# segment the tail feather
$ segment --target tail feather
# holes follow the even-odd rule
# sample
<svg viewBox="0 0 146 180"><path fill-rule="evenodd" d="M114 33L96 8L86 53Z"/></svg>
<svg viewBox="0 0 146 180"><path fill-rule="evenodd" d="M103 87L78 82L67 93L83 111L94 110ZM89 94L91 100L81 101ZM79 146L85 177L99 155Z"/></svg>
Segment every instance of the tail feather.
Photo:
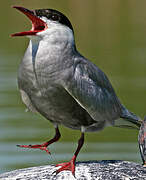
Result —
<svg viewBox="0 0 146 180"><path fill-rule="evenodd" d="M133 124L139 129L141 125L142 120L141 119L141 118L136 115L135 114L131 112L122 105L122 112L120 117L124 119L124 120L129 122Z"/></svg>
<svg viewBox="0 0 146 180"><path fill-rule="evenodd" d="M129 125L123 124L125 125L114 125L114 127L122 128L127 129L134 129L139 130L139 127L133 125Z"/></svg>

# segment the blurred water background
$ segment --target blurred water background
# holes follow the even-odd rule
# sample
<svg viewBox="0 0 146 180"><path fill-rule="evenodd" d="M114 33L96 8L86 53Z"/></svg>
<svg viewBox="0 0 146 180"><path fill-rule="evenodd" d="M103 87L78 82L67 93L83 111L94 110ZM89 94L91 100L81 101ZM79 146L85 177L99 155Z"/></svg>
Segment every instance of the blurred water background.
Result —
<svg viewBox="0 0 146 180"><path fill-rule="evenodd" d="M107 74L123 104L129 109L143 118L146 113L146 10L146 0L139 1L135 0L91 0L64 0L60 1L56 0L33 0L27 1L13 0L1 1L0 14L0 173L18 168L49 164L69 160L72 156L72 154L75 150L80 133L77 131L61 127L62 138L59 142L50 146L51 156L38 150L29 150L16 148L16 144L32 144L44 142L54 135L54 131L53 126L40 115L25 112L25 107L21 101L20 95L18 91L16 78L18 66L21 59L27 46L28 42L28 38L11 38L10 34L16 32L23 31L32 27L27 18L11 7L13 5L19 5L30 9L41 8L51 8L59 10L68 16L71 21L74 28L77 46L80 52L96 64ZM121 129L117 128L109 127L98 133L87 133L85 139L85 144L78 158L79 161L84 160L120 159L133 161L141 163L138 147L137 140L138 131Z"/></svg>

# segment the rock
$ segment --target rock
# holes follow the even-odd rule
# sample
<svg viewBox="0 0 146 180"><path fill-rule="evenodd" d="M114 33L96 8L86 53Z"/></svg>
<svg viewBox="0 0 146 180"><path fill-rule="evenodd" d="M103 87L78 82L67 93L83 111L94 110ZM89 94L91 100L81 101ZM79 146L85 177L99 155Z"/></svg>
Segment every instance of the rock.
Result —
<svg viewBox="0 0 146 180"><path fill-rule="evenodd" d="M76 177L76 180L146 180L146 167L145 169L142 165L132 162L113 160L104 160L102 161L98 161L78 162L76 164L76 169L75 173ZM75 179L71 173L72 172L66 171L62 172L57 175L56 176L53 172L59 167L55 167L55 165L46 165L48 166L33 167L24 169L20 169L5 173L0 175L0 180L52 180L71 180Z"/></svg>

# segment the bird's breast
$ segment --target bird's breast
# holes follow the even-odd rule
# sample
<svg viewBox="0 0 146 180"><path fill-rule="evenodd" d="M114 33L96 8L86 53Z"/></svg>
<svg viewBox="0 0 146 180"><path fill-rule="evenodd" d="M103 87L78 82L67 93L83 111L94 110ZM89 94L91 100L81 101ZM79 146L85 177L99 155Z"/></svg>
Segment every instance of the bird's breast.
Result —
<svg viewBox="0 0 146 180"><path fill-rule="evenodd" d="M76 129L80 129L82 125L86 126L90 126L91 124L95 122L90 116L76 101L65 89L63 86L64 82L68 80L65 79L71 75L68 74L72 74L73 68L72 62L65 54L59 58L59 53L55 56L49 53L49 55L44 53L43 55L38 51L35 55L35 60L32 54L31 48L28 48L22 61L19 68L18 79L19 88L25 92L30 100L31 103L37 111L43 115L44 117L53 122L64 124L65 126Z"/></svg>
<svg viewBox="0 0 146 180"><path fill-rule="evenodd" d="M51 121L56 123L63 124L68 127L75 129L80 129L82 125L86 126L90 125L95 122L94 121L88 114L75 100L62 86L63 82L62 76L60 71L60 75L59 76L57 71L53 71L50 73L45 73L46 69L43 69L37 73L37 78L33 69L32 64L30 64L22 67L23 66L20 67L18 80L19 84L19 88L23 90L26 93L35 109L40 113L46 118ZM58 76L57 78L55 77Z"/></svg>

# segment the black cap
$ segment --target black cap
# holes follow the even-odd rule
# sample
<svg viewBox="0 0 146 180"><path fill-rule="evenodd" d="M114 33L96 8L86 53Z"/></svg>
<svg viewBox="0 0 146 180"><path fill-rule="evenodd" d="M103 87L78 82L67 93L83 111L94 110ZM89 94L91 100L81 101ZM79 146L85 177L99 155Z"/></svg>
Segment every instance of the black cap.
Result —
<svg viewBox="0 0 146 180"><path fill-rule="evenodd" d="M73 31L73 28L68 18L62 13L56 10L50 9L39 9L35 10L36 15L40 17L46 17L46 18L51 20L54 21L58 22L68 27Z"/></svg>

